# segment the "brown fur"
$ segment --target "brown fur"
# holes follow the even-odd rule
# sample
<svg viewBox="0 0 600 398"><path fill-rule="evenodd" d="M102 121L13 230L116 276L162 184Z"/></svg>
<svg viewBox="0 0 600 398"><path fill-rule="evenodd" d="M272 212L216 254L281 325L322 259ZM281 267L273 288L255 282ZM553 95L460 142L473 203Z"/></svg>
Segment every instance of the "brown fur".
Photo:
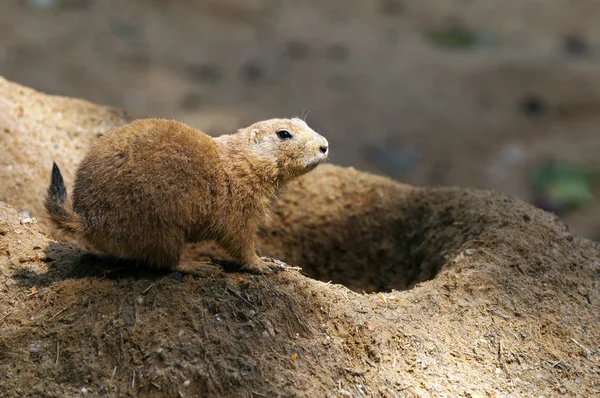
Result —
<svg viewBox="0 0 600 398"><path fill-rule="evenodd" d="M62 179L57 167L45 202L48 213L59 229L82 237L93 247L103 252L125 258L142 260L156 267L177 269L184 243L215 240L235 259L249 271L264 272L269 270L268 261L258 257L255 247L255 235L260 224L286 182L313 169L328 157L327 140L315 132L299 119L273 119L256 123L233 134L213 138L180 122L161 119L141 119L115 129L97 140L90 149L78 168L73 192L72 205L67 198ZM294 138L283 140L276 133L281 130L289 131Z"/></svg>

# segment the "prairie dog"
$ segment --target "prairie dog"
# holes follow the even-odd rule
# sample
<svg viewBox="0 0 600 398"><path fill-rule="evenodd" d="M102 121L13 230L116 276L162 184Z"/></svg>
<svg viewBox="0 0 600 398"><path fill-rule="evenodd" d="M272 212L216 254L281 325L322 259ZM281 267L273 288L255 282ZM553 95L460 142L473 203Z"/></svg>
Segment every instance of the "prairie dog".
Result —
<svg viewBox="0 0 600 398"><path fill-rule="evenodd" d="M256 254L255 234L284 184L294 178L314 169L329 156L328 140L312 130L301 118L261 120L232 134L213 138L183 123L164 119L140 119L112 130L95 141L78 167L71 200L67 198L67 191L58 166L54 162L50 184L45 199L45 207L51 219L59 230L82 237L96 250L122 258L140 260L154 267L181 270L180 256L186 242L216 241L247 271L266 274L273 266L273 262Z"/></svg>

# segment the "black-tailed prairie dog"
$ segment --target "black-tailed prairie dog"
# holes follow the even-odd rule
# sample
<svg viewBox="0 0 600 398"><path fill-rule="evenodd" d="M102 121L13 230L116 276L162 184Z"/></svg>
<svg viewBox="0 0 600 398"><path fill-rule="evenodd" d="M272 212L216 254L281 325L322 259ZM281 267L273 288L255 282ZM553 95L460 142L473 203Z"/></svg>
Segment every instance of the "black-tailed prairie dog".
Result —
<svg viewBox="0 0 600 398"><path fill-rule="evenodd" d="M180 122L162 119L141 119L114 129L95 141L78 167L72 197L67 200L67 192L59 169L55 163L45 201L46 211L59 230L82 237L95 249L121 258L139 260L156 267L187 272L187 268L180 263L180 256L186 242L215 240L245 269L252 272L264 273L273 268L273 261L257 256L254 238L258 228L286 182L312 170L328 158L328 141L313 130L301 119L288 119L274 119L258 122L235 133L214 138Z"/></svg>

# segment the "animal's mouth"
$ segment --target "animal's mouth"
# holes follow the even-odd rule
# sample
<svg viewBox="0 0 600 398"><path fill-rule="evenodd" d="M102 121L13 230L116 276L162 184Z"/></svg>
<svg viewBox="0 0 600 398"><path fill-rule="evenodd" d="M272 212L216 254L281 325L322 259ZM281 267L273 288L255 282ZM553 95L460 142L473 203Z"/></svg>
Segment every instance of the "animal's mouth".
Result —
<svg viewBox="0 0 600 398"><path fill-rule="evenodd" d="M320 159L317 159L312 161L306 165L305 169L308 171L310 171L316 168L319 164L323 163L326 159L324 158Z"/></svg>

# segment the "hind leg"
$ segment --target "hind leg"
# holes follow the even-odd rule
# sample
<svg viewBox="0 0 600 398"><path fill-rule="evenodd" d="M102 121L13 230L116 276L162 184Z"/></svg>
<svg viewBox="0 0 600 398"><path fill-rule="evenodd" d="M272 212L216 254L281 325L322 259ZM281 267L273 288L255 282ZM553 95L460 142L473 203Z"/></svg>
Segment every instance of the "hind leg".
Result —
<svg viewBox="0 0 600 398"><path fill-rule="evenodd" d="M219 267L214 265L207 261L199 262L201 261L181 260L181 254L185 244L183 239L178 239L156 245L147 251L147 260L152 266L163 269L168 269L175 272L201 277L205 277L218 274L223 270Z"/></svg>

